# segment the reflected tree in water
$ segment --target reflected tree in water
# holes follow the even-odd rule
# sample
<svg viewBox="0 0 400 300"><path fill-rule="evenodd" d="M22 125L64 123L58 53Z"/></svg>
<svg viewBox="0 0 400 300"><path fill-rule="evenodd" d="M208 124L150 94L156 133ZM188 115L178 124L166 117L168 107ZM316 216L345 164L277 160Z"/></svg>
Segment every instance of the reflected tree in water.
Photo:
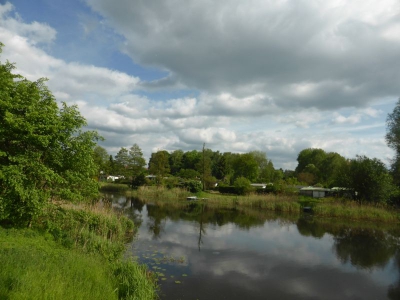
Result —
<svg viewBox="0 0 400 300"><path fill-rule="evenodd" d="M388 298L393 300L397 300L400 299L400 250L398 250L396 254L396 265L399 272L399 276L398 281L397 283L390 286L389 287L388 294Z"/></svg>
<svg viewBox="0 0 400 300"><path fill-rule="evenodd" d="M320 224L313 219L311 218L304 217L300 217L296 223L298 231L301 235L306 236L311 236L319 239L323 237L326 232L326 229Z"/></svg>
<svg viewBox="0 0 400 300"><path fill-rule="evenodd" d="M149 218L147 224L147 225L149 232L153 234L153 239L159 239L161 235L164 231L165 223L167 217L165 211L155 206L147 205L148 216Z"/></svg>
<svg viewBox="0 0 400 300"><path fill-rule="evenodd" d="M339 259L344 263L351 262L351 264L359 268L368 269L375 267L383 268L396 253L397 249L396 238L382 231L373 229L346 228L340 231L338 235L334 237L334 248Z"/></svg>

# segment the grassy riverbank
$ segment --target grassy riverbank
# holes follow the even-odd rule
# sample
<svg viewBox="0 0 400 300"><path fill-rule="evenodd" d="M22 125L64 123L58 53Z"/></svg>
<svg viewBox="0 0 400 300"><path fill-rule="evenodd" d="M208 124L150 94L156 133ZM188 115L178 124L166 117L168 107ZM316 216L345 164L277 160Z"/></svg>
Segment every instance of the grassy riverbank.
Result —
<svg viewBox="0 0 400 300"><path fill-rule="evenodd" d="M156 282L154 276L136 262L122 259L126 241L133 236L133 223L128 219L107 210L96 207L86 207L63 204L52 204L44 211L42 216L32 224L30 229L0 228L0 295L0 299L156 299Z"/></svg>
<svg viewBox="0 0 400 300"><path fill-rule="evenodd" d="M207 205L215 208L219 207L232 208L244 207L281 212L287 212L293 214L301 214L304 206L311 206L313 211L314 216L326 218L341 218L354 220L375 221L394 223L400 223L400 214L398 210L390 207L378 206L371 204L360 204L351 200L332 198L327 198L317 199L300 197L296 194L286 195L279 195L269 194L265 195L253 194L243 196L235 195L225 195L217 193L201 192L195 195ZM142 201L146 203L153 202L159 205L172 205L177 207L187 205L186 197L194 195L185 190L179 189L168 189L164 187L146 187L141 187L136 191L128 191L129 195L137 197Z"/></svg>

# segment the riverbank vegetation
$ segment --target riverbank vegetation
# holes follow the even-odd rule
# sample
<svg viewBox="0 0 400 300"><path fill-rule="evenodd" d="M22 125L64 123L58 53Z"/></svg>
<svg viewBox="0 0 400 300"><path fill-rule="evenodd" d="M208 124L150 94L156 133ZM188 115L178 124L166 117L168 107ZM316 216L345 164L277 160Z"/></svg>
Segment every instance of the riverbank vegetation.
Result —
<svg viewBox="0 0 400 300"><path fill-rule="evenodd" d="M93 153L97 141L102 139L95 131L82 131L87 122L80 114L76 106L68 106L65 102L59 106L51 92L47 89L44 78L33 82L13 73L14 65L8 62L0 65L0 248L0 299L156 299L156 282L153 275L135 261L123 258L126 240L133 235L133 222L95 204L99 198L99 185L96 179L97 169Z"/></svg>
<svg viewBox="0 0 400 300"><path fill-rule="evenodd" d="M306 197L291 193L287 194L260 194L254 193L246 195L232 195L220 194L216 192L198 192L196 202L211 208L232 208L236 209L247 208L270 211L281 212L287 212L292 214L299 215L303 213L305 207L309 208L312 214L317 217L346 219L349 220L378 221L388 223L400 223L400 212L388 204L360 203L351 199L345 198L337 198L333 197L316 199L317 198ZM194 195L184 189L177 188L171 189L161 186L143 186L136 190L126 192L126 196L132 196L137 198L144 203L151 203L161 206L171 206L177 208L184 208L194 202L188 201L187 197Z"/></svg>
<svg viewBox="0 0 400 300"><path fill-rule="evenodd" d="M134 233L133 222L123 216L119 216L111 211L97 206L79 205L72 205L68 203L55 203L47 206L42 215L31 224L31 228L0 228L0 262L2 266L0 273L0 298L11 299L114 299L155 299L157 286L155 277L143 266L132 260L122 259L125 248L125 243L132 238Z"/></svg>

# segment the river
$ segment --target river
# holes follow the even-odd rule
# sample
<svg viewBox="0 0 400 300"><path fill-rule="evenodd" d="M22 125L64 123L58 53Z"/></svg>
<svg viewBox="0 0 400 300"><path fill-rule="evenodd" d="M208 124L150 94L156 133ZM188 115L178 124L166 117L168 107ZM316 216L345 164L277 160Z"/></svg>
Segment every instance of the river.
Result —
<svg viewBox="0 0 400 300"><path fill-rule="evenodd" d="M113 208L124 211L139 227L136 239L128 246L127 255L137 257L139 261L148 265L149 269L159 274L160 296L161 300L196 299L350 299L400 299L400 226L386 226L374 223L350 223L343 220L318 220L307 214L300 216L281 215L256 210L212 209L199 203L188 204L183 210L166 206L146 205L135 199L123 196L113 195Z"/></svg>

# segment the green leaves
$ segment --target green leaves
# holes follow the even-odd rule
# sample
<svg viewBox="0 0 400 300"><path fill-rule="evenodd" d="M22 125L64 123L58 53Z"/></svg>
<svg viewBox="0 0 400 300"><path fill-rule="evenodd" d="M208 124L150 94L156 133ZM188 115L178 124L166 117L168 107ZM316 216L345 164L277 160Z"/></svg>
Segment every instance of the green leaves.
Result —
<svg viewBox="0 0 400 300"><path fill-rule="evenodd" d="M13 64L0 64L0 131L0 220L27 225L35 217L39 215L42 209L50 199L65 198L72 200L81 200L95 196L98 190L97 183L91 178L95 175L96 167L92 154L96 141L100 138L96 132L90 131L82 132L81 127L87 124L79 112L77 106L69 106L63 102L60 110L54 97L45 84L46 79L42 79L32 82L17 75L12 74Z"/></svg>

